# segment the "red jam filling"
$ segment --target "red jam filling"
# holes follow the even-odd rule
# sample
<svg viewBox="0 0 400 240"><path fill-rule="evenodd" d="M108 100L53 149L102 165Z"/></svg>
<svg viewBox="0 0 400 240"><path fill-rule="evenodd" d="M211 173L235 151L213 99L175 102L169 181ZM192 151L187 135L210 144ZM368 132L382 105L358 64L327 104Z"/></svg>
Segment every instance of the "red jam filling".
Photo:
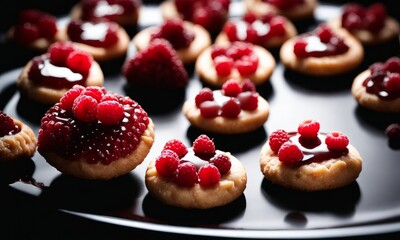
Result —
<svg viewBox="0 0 400 240"><path fill-rule="evenodd" d="M273 15L275 14L270 13L257 17L254 13L248 12L243 17L241 20L237 20L229 21L225 24L223 30L230 42L241 41L249 42L255 44L262 45L270 39L274 37L281 37L285 36L286 32L285 27L286 20L284 17Z"/></svg>
<svg viewBox="0 0 400 240"><path fill-rule="evenodd" d="M326 57L338 55L346 53L349 49L349 46L345 43L343 39L337 35L326 25L320 25L315 31L308 33L300 35L296 40L294 44L294 51L295 55L299 58L316 57Z"/></svg>
<svg viewBox="0 0 400 240"><path fill-rule="evenodd" d="M341 22L342 26L348 30L352 31L357 30L366 30L375 33L379 32L380 30L384 28L387 15L385 6L381 3L377 3L373 4L368 7L365 7L360 4L355 3L351 3L344 6L343 13L341 18Z"/></svg>
<svg viewBox="0 0 400 240"><path fill-rule="evenodd" d="M181 49L188 48L193 41L195 37L194 33L191 29L185 28L184 23L181 19L170 19L165 21L162 25L158 27L156 31L151 34L151 40L158 38L161 38L165 39L169 42L170 42L174 49Z"/></svg>
<svg viewBox="0 0 400 240"><path fill-rule="evenodd" d="M370 66L369 69L371 72L370 76L369 76L364 80L363 85L368 93L373 94L379 97L380 99L389 101L396 99L400 97L400 57L393 57L382 63L376 63Z"/></svg>
<svg viewBox="0 0 400 240"><path fill-rule="evenodd" d="M74 20L69 23L67 29L67 33L71 41L86 44L94 47L105 48L109 48L114 46L118 41L118 31L119 27L116 23L109 21L102 20L90 21L86 21Z"/></svg>
<svg viewBox="0 0 400 240"><path fill-rule="evenodd" d="M82 0L82 20L89 21L101 19L107 19L111 21L116 21L119 17L124 16L129 16L135 13L138 9L140 4L137 0Z"/></svg>
<svg viewBox="0 0 400 240"><path fill-rule="evenodd" d="M225 77L229 76L234 68L236 68L241 76L248 76L253 74L257 71L259 60L258 56L256 54L253 50L253 44L244 42L233 42L231 46L226 47L214 46L211 52L211 57L213 60L215 69L219 77Z"/></svg>
<svg viewBox="0 0 400 240"><path fill-rule="evenodd" d="M85 89L82 87L75 87L66 93L59 103L50 108L42 119L38 137L38 152L55 152L66 159L73 161L83 158L86 162L94 164L99 163L106 165L121 158L126 157L131 154L138 146L142 135L145 131L149 123L149 119L147 114L138 103L128 97L112 93L107 93L104 88L94 87L89 87Z"/></svg>
<svg viewBox="0 0 400 240"><path fill-rule="evenodd" d="M304 4L305 1L303 0L262 0L262 1L273 5L279 9L284 10L288 10L294 7Z"/></svg>
<svg viewBox="0 0 400 240"><path fill-rule="evenodd" d="M302 165L309 164L313 162L320 162L325 161L331 159L335 159L339 158L348 154L348 148L338 151L332 151L328 149L325 143L326 134L322 133L318 133L318 137L314 138L307 138L301 137L301 135L296 132L289 132L289 141L290 141L299 147L303 154L303 159L295 164L298 165Z"/></svg>
<svg viewBox="0 0 400 240"><path fill-rule="evenodd" d="M0 111L0 137L8 136L9 135L13 135L19 133L21 130L19 126L14 123L13 119L6 114L2 111Z"/></svg>

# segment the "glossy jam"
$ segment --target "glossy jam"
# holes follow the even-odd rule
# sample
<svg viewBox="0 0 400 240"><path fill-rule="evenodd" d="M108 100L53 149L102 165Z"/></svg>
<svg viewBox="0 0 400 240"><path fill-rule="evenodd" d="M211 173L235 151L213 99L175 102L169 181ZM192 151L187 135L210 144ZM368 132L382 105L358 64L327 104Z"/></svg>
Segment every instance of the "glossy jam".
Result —
<svg viewBox="0 0 400 240"><path fill-rule="evenodd" d="M76 84L83 85L88 76L79 73L73 72L68 68L64 66L57 66L51 63L50 62L48 54L44 54L33 59L31 67L28 73L29 79L33 81L35 84L49 88L56 89L61 89L70 88Z"/></svg>
<svg viewBox="0 0 400 240"><path fill-rule="evenodd" d="M0 111L0 137L3 137L7 135L12 135L16 134L21 131L20 127L14 123L13 119L4 113L5 112Z"/></svg>
<svg viewBox="0 0 400 240"><path fill-rule="evenodd" d="M118 25L113 22L101 20L93 21L82 21L76 20L72 21L68 24L67 31L68 35L71 41L86 44L95 47L105 48L109 48L115 45L118 41L118 35L117 33L118 29Z"/></svg>
<svg viewBox="0 0 400 240"><path fill-rule="evenodd" d="M330 151L325 144L325 140L326 134L320 133L318 134L318 138L314 138L310 139L301 138L297 132L289 132L289 140L293 143L297 145L303 153L304 156L302 161L296 164L301 165L308 164L314 162L321 162L326 160L339 158L348 154L348 149L341 151Z"/></svg>
<svg viewBox="0 0 400 240"><path fill-rule="evenodd" d="M119 102L124 105L125 116L119 125L106 126L97 121L92 123L85 123L75 119L72 112L61 109L58 103L49 110L42 119L41 126L38 137L38 151L41 152L47 151L56 152L66 159L75 160L84 159L89 163L95 164L99 162L106 165L120 158L130 155L137 147L140 142L140 138L146 129L149 123L149 119L147 114L138 103L129 98L119 96Z"/></svg>
<svg viewBox="0 0 400 240"><path fill-rule="evenodd" d="M329 42L322 42L320 38L316 35L315 35L311 33L309 34L305 34L299 38L306 43L306 45L304 50L304 54L302 56L296 55L299 57L326 57L338 55L343 54L347 52L349 48L344 42L342 39L337 36L333 36Z"/></svg>
<svg viewBox="0 0 400 240"><path fill-rule="evenodd" d="M223 154L221 151L217 150L216 151L214 155L210 156L211 155L205 156L200 156L196 154L193 150L193 148L187 148L188 151L186 155L181 158L181 161L189 161L196 165L197 171L201 166L209 164L210 159L216 155L219 154Z"/></svg>
<svg viewBox="0 0 400 240"><path fill-rule="evenodd" d="M387 91L385 82L387 81L388 76L386 71L382 71L373 74L366 78L363 83L363 86L366 87L366 91L371 94L373 94L379 97L380 99L389 101L395 99L400 98L400 91L390 92Z"/></svg>
<svg viewBox="0 0 400 240"><path fill-rule="evenodd" d="M105 18L111 21L116 21L118 17L124 16L128 16L134 14L137 10L139 5L138 1L134 0L115 0L111 1L107 0L83 0L82 3L82 20L88 21Z"/></svg>

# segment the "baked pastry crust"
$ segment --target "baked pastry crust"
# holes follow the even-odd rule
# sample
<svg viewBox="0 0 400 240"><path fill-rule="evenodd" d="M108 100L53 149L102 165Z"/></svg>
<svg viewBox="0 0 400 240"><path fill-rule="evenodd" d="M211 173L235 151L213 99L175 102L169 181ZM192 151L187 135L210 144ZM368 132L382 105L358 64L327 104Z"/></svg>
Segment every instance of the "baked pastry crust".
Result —
<svg viewBox="0 0 400 240"><path fill-rule="evenodd" d="M392 39L397 38L400 32L400 27L399 22L395 19L391 17L388 16L385 21L385 23L384 28L383 28L377 33L371 33L370 31L364 30L363 30L348 31L364 45L376 45L384 43L389 41ZM334 28L343 28L341 25L341 18L337 18L328 22L328 25L332 26Z"/></svg>
<svg viewBox="0 0 400 240"><path fill-rule="evenodd" d="M178 58L185 64L190 64L195 62L198 57L206 48L210 46L212 42L210 35L206 29L199 25L191 23L187 21L184 21L184 27L193 31L195 38L191 43L188 48L180 49L175 49L177 53ZM133 42L137 50L140 51L147 48L149 46L151 35L158 27L156 26L153 26L146 28L136 34L133 39Z"/></svg>
<svg viewBox="0 0 400 240"><path fill-rule="evenodd" d="M218 116L214 118L205 118L201 115L200 110L196 105L194 99L188 100L184 103L182 110L183 113L193 126L197 127L197 128L216 133L225 134L237 134L241 133L250 132L257 129L263 125L267 120L269 116L270 108L269 103L262 97L258 95L258 107L255 111L250 111L242 110L237 118L226 118L222 116Z"/></svg>
<svg viewBox="0 0 400 240"><path fill-rule="evenodd" d="M287 19L286 23L285 24L286 35L281 37L280 36L274 37L273 37L269 39L261 45L263 47L268 49L280 47L285 41L297 35L297 30L292 22ZM228 44L231 42L230 41L226 34L222 31L221 31L219 35L216 37L215 42L217 44Z"/></svg>
<svg viewBox="0 0 400 240"><path fill-rule="evenodd" d="M366 89L363 85L364 80L371 75L371 70L367 69L356 76L353 82L351 89L352 94L357 101L360 105L373 110L381 112L400 112L400 98L392 100L381 100L378 96L374 94L368 93Z"/></svg>
<svg viewBox="0 0 400 240"><path fill-rule="evenodd" d="M65 93L69 90L68 88L60 89L54 89L43 86L37 85L33 81L29 79L28 73L30 69L32 64L32 59L25 66L22 70L17 80L17 86L21 93L23 95L38 102L45 104L54 104L58 102ZM104 76L102 71L99 65L96 61L92 61L91 69L90 70L84 86L103 86L104 80Z"/></svg>
<svg viewBox="0 0 400 240"><path fill-rule="evenodd" d="M161 14L164 20L165 19L169 19L173 18L180 17L180 13L177 10L174 4L173 0L165 0L160 4L160 8Z"/></svg>
<svg viewBox="0 0 400 240"><path fill-rule="evenodd" d="M32 129L27 125L17 119L13 119L14 123L21 129L18 133L11 135L6 135L0 138L0 162L9 162L14 161L19 159L28 158L32 157L36 151L37 141L36 137Z"/></svg>
<svg viewBox="0 0 400 240"><path fill-rule="evenodd" d="M266 82L271 76L275 68L276 64L275 60L271 53L267 50L261 46L253 45L253 49L254 53L258 56L259 60L258 68L254 74L245 76L241 76L237 69L233 68L231 74L226 77L222 77L218 76L214 66L213 60L211 57L212 46L205 49L200 55L197 60L195 64L195 69L201 80L202 80L208 84L217 87L221 87L224 83L230 79L236 79L240 82L247 78L248 78L256 85L260 85Z"/></svg>
<svg viewBox="0 0 400 240"><path fill-rule="evenodd" d="M77 49L87 52L92 55L95 60L101 62L109 61L111 60L120 58L125 56L129 47L130 39L128 33L120 25L117 32L118 37L118 41L113 47L107 48L96 47L81 43L77 42L74 42L69 38L66 27L60 28L56 36L57 41L66 42L72 42L73 46Z"/></svg>
<svg viewBox="0 0 400 240"><path fill-rule="evenodd" d="M166 178L159 176L155 167L155 159L151 160L146 170L145 181L146 186L152 196L165 204L177 207L191 209L207 209L215 207L223 206L237 199L245 190L247 182L247 176L246 171L242 163L235 157L229 153L224 153L230 158L231 164L230 172L221 176L220 182L215 186L207 187L203 187L196 183L193 187L184 187L177 184Z"/></svg>
<svg viewBox="0 0 400 240"><path fill-rule="evenodd" d="M48 163L64 174L80 178L94 180L108 180L128 173L142 163L152 147L154 140L154 124L149 117L149 123L147 128L140 138L140 142L135 150L129 155L114 161L107 165L101 163L93 164L89 163L84 159L80 159L73 161L61 157L58 153L50 151L40 153Z"/></svg>
<svg viewBox="0 0 400 240"><path fill-rule="evenodd" d="M348 185L357 179L362 169L362 159L359 153L355 147L351 145L346 146L349 150L348 154L337 159L331 159L320 162L314 162L297 167L282 163L277 156L271 149L267 141L260 150L260 167L264 177L273 183L289 188L304 191L320 191L338 188Z"/></svg>
<svg viewBox="0 0 400 240"><path fill-rule="evenodd" d="M355 69L360 65L364 57L364 49L359 41L345 30L341 29L335 29L334 33L343 38L344 41L349 47L348 51L342 54L332 56L320 57L309 57L302 59L297 57L294 53L293 49L295 41L299 37L295 37L288 40L283 44L280 50L280 58L282 63L288 68L307 75L322 76L331 76L345 73Z"/></svg>
<svg viewBox="0 0 400 240"><path fill-rule="evenodd" d="M271 4L266 3L261 0L244 0L245 8L247 11L251 11L257 14L258 15L262 15L269 12L274 12L274 13L282 15L292 20L299 20L308 18L312 17L317 6L318 2L317 0L305 0L305 3L301 5L288 10L281 10L277 8Z"/></svg>

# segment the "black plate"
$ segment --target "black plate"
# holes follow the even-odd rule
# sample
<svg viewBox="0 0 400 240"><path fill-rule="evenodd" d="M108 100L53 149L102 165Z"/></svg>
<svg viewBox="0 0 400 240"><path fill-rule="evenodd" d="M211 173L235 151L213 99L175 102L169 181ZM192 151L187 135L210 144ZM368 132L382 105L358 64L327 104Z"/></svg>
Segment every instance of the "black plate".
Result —
<svg viewBox="0 0 400 240"><path fill-rule="evenodd" d="M355 75L372 63L399 54L397 42L379 49L366 49L367 57L360 68L344 76L323 79L306 77L285 70L279 62L269 82L257 89L270 103L272 113L262 128L252 133L235 136L213 135L218 149L231 152L243 162L248 173L247 188L241 197L227 206L203 211L178 209L162 205L149 196L143 180L148 161L158 155L164 143L171 138L180 139L188 145L202 132L191 127L180 111L184 99L194 97L202 85L194 72L184 96L168 108L156 107L160 102L145 94L138 95L126 88L125 78L118 72L106 74L105 87L111 91L128 95L139 102L146 109L156 125L156 137L155 142L146 160L129 174L107 182L87 181L64 176L52 167L37 153L30 161L8 165L2 165L0 171L1 180L15 189L33 196L42 204L61 211L102 222L147 230L181 234L250 238L308 238L365 235L400 231L400 196L398 189L400 182L400 157L399 150L390 145L384 131L388 124L400 121L399 114L385 114L373 112L359 107L350 92L350 86ZM363 170L355 183L341 189L316 193L305 193L289 190L273 185L264 179L259 166L259 151L270 133L278 128L296 129L299 122L306 119L317 119L323 131L339 130L347 134L351 142L363 156ZM37 133L40 120L48 107L22 98L14 84L22 68L17 68L0 75L0 108L8 114L25 122ZM339 14L340 6L321 2L313 20L305 23L296 23L299 29L306 30ZM232 16L239 16L243 9L240 2L234 0ZM142 27L157 23L161 18L143 18ZM158 9L152 5L144 8L144 16L156 13Z"/></svg>

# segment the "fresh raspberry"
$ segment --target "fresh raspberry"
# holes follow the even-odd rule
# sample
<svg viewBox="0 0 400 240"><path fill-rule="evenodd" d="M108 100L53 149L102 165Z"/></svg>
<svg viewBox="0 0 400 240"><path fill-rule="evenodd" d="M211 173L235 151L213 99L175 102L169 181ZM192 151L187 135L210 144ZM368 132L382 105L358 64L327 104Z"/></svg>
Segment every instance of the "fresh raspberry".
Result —
<svg viewBox="0 0 400 240"><path fill-rule="evenodd" d="M345 150L349 143L349 141L348 137L344 134L340 132L334 131L335 132L328 133L326 137L325 142L329 150L338 151Z"/></svg>
<svg viewBox="0 0 400 240"><path fill-rule="evenodd" d="M321 42L325 43L329 43L333 35L332 30L326 25L321 25L321 26L317 28L317 34L321 41Z"/></svg>
<svg viewBox="0 0 400 240"><path fill-rule="evenodd" d="M79 95L75 100L72 108L75 118L83 122L92 122L96 120L97 110L97 105L98 105L97 101L93 97L84 95Z"/></svg>
<svg viewBox="0 0 400 240"><path fill-rule="evenodd" d="M89 86L87 87L86 87L82 94L84 95L93 97L97 102L101 102L101 98L102 99L105 92L106 92L104 87L93 86Z"/></svg>
<svg viewBox="0 0 400 240"><path fill-rule="evenodd" d="M270 31L268 35L269 36L285 36L286 32L285 26L286 24L286 20L284 17L280 16L273 16L269 22L270 26Z"/></svg>
<svg viewBox="0 0 400 240"><path fill-rule="evenodd" d="M176 180L179 185L186 187L191 187L198 183L198 178L197 169L195 164L191 162L183 162L178 165L176 172Z"/></svg>
<svg viewBox="0 0 400 240"><path fill-rule="evenodd" d="M387 77L387 80L385 86L387 92L389 93L400 92L400 74L398 73L389 73Z"/></svg>
<svg viewBox="0 0 400 240"><path fill-rule="evenodd" d="M297 57L301 58L305 58L309 55L308 54L306 50L307 42L300 38L296 40L294 44L294 53Z"/></svg>
<svg viewBox="0 0 400 240"><path fill-rule="evenodd" d="M177 169L180 162L178 155L173 152L168 150L169 151L163 151L160 156L157 157L155 161L155 166L158 173L159 174L164 177L174 177L175 174Z"/></svg>
<svg viewBox="0 0 400 240"><path fill-rule="evenodd" d="M17 133L20 131L20 127L14 123L14 121L12 118L2 111L0 111L0 137L2 137L8 135L12 135Z"/></svg>
<svg viewBox="0 0 400 240"><path fill-rule="evenodd" d="M245 78L242 83L242 88L243 92L248 91L255 92L256 90L256 88L254 84L249 78Z"/></svg>
<svg viewBox="0 0 400 240"><path fill-rule="evenodd" d="M203 134L202 134L195 139L192 145L193 145L193 150L195 153L197 155L201 157L204 156L211 156L215 154L215 147L214 143L207 135Z"/></svg>
<svg viewBox="0 0 400 240"><path fill-rule="evenodd" d="M88 74L90 70L93 61L93 57L89 54L85 52L77 50L72 52L68 55L68 56L66 60L66 66L72 70L73 72L77 72L83 74Z"/></svg>
<svg viewBox="0 0 400 240"><path fill-rule="evenodd" d="M169 19L164 22L151 36L151 40L155 39L156 38L162 38L167 40L170 42L174 49L179 49L188 48L193 41L195 36L193 32L189 29L185 28L183 20L179 19L180 18L176 18L174 19Z"/></svg>
<svg viewBox="0 0 400 240"><path fill-rule="evenodd" d="M72 111L72 109L75 99L83 92L85 88L83 86L79 85L74 85L71 89L66 92L60 100L60 107L68 111Z"/></svg>
<svg viewBox="0 0 400 240"><path fill-rule="evenodd" d="M212 48L211 53L211 57L213 60L218 56L222 56L226 55L226 49L227 48L216 45L213 45Z"/></svg>
<svg viewBox="0 0 400 240"><path fill-rule="evenodd" d="M41 37L48 39L53 39L56 34L58 30L57 24L57 20L55 17L46 14L41 17L37 23L37 25L39 29Z"/></svg>
<svg viewBox="0 0 400 240"><path fill-rule="evenodd" d="M197 107L200 107L200 104L206 101L214 101L213 92L210 88L206 87L204 89L203 87L195 97L195 103Z"/></svg>
<svg viewBox="0 0 400 240"><path fill-rule="evenodd" d="M226 77L230 75L234 64L233 60L229 57L222 55L215 57L214 60L215 69L217 73L218 76L222 77Z"/></svg>
<svg viewBox="0 0 400 240"><path fill-rule="evenodd" d="M236 60L235 65L241 76L246 76L254 74L256 71L257 70L259 61L257 56L255 54L252 54L241 57L239 60Z"/></svg>
<svg viewBox="0 0 400 240"><path fill-rule="evenodd" d="M123 74L129 83L143 86L170 89L181 89L187 86L188 82L188 74L185 69L181 60L177 57L176 52L168 41L161 39L154 39L150 44L148 48L141 51L124 63L122 70Z"/></svg>
<svg viewBox="0 0 400 240"><path fill-rule="evenodd" d="M231 162L228 156L224 154L217 154L217 155L210 159L210 163L214 164L218 169L221 175L223 175L230 171L231 167Z"/></svg>
<svg viewBox="0 0 400 240"><path fill-rule="evenodd" d="M221 116L228 118L236 118L240 114L241 110L239 101L234 98L231 98L228 100L222 105L221 110Z"/></svg>
<svg viewBox="0 0 400 240"><path fill-rule="evenodd" d="M289 136L287 132L284 130L280 129L273 132L272 133L269 138L269 145L272 151L276 153L278 153L279 150L283 143L289 141Z"/></svg>
<svg viewBox="0 0 400 240"><path fill-rule="evenodd" d="M302 160L304 156L302 152L298 146L297 145L290 142L287 142L283 143L278 152L278 157L281 162L288 164L292 164L298 162Z"/></svg>
<svg viewBox="0 0 400 240"><path fill-rule="evenodd" d="M112 100L107 100L109 101L104 101L99 103L97 106L97 119L103 124L109 126L115 125L119 123L124 117L124 109L123 105L116 101Z"/></svg>
<svg viewBox="0 0 400 240"><path fill-rule="evenodd" d="M241 109L245 110L252 111L256 110L258 107L258 96L259 96L257 92L253 92L247 91L239 94L237 97L239 100Z"/></svg>
<svg viewBox="0 0 400 240"><path fill-rule="evenodd" d="M385 61L384 66L384 70L387 71L394 73L400 73L400 57L392 57Z"/></svg>
<svg viewBox="0 0 400 240"><path fill-rule="evenodd" d="M244 42L242 42L236 41L238 42L234 42L227 50L226 55L230 57L235 61L240 59L244 56L247 56L253 54L253 44Z"/></svg>
<svg viewBox="0 0 400 240"><path fill-rule="evenodd" d="M71 53L76 50L71 42L56 42L52 44L51 44L48 51L50 55L49 56L50 62L56 65L61 66L65 66L66 60L70 53Z"/></svg>
<svg viewBox="0 0 400 240"><path fill-rule="evenodd" d="M216 166L215 166L211 164L209 164L201 166L198 172L199 184L202 186L206 187L214 185L218 183L220 183L219 182L221 178L221 174Z"/></svg>
<svg viewBox="0 0 400 240"><path fill-rule="evenodd" d="M14 36L16 40L17 41L22 44L25 45L26 45L30 44L36 40L40 37L40 33L39 28L35 25L30 23L26 23L24 24L20 24L15 27Z"/></svg>
<svg viewBox="0 0 400 240"><path fill-rule="evenodd" d="M389 140L395 142L400 143L400 124L396 123L391 123L393 124L388 125L385 130L385 133Z"/></svg>
<svg viewBox="0 0 400 240"><path fill-rule="evenodd" d="M250 23L252 23L257 20L257 15L253 12L247 12L243 15L242 19L247 22Z"/></svg>
<svg viewBox="0 0 400 240"><path fill-rule="evenodd" d="M220 112L221 108L217 102L215 101L207 101L209 100L202 102L199 107L201 115L205 118L214 118L218 116Z"/></svg>
<svg viewBox="0 0 400 240"><path fill-rule="evenodd" d="M318 136L318 133L320 129L320 123L314 120L306 120L302 122L301 122L298 127L298 133L302 136L300 137L309 138L314 138Z"/></svg>
<svg viewBox="0 0 400 240"><path fill-rule="evenodd" d="M21 11L18 15L18 22L21 23L36 23L44 13L41 11L37 9L23 9L25 10L21 10Z"/></svg>
<svg viewBox="0 0 400 240"><path fill-rule="evenodd" d="M101 97L100 102L106 101L110 100L119 101L119 100L118 96L114 93L107 93L105 94Z"/></svg>
<svg viewBox="0 0 400 240"><path fill-rule="evenodd" d="M166 142L163 148L163 150L170 150L176 153L179 157L180 158L184 157L187 153L188 152L187 148L183 143L182 141L175 139L173 139Z"/></svg>
<svg viewBox="0 0 400 240"><path fill-rule="evenodd" d="M242 92L242 87L239 82L234 79L231 79L227 81L222 85L222 91L225 96L234 97L235 97L240 93Z"/></svg>

